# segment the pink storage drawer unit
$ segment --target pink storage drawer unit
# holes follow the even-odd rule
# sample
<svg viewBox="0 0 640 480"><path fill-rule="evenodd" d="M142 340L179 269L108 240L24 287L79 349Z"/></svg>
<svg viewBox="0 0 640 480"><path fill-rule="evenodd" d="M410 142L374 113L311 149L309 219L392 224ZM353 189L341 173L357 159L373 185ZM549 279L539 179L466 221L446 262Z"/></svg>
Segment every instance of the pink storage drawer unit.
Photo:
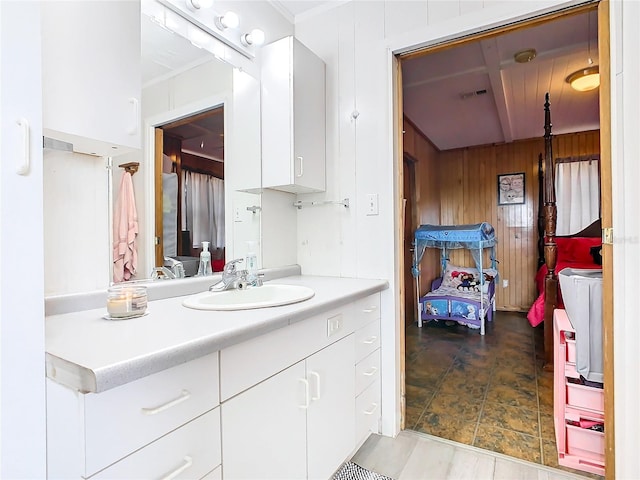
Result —
<svg viewBox="0 0 640 480"><path fill-rule="evenodd" d="M595 388L566 382L566 404L571 407L591 410L600 413L602 413L604 409L604 394L603 389Z"/></svg>
<svg viewBox="0 0 640 480"><path fill-rule="evenodd" d="M582 420L604 421L604 389L573 383L569 380L579 378L575 367L576 353L574 336L575 332L564 310L557 309L554 313L554 421L559 465L601 475L605 473L604 456L605 444L604 433L574 425Z"/></svg>
<svg viewBox="0 0 640 480"><path fill-rule="evenodd" d="M583 463L587 462L596 465L604 465L604 445L605 447L604 433L586 429L571 425L566 425L566 435L567 455L576 456L581 458Z"/></svg>

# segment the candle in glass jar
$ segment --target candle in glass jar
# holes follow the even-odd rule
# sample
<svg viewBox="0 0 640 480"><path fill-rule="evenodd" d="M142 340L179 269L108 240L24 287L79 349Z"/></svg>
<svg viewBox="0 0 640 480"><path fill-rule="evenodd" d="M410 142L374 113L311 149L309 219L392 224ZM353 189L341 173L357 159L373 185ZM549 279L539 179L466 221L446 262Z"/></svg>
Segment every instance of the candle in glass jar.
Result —
<svg viewBox="0 0 640 480"><path fill-rule="evenodd" d="M107 301L107 310L111 318L123 318L142 315L145 312L147 304L147 298L146 287L115 286L109 289Z"/></svg>

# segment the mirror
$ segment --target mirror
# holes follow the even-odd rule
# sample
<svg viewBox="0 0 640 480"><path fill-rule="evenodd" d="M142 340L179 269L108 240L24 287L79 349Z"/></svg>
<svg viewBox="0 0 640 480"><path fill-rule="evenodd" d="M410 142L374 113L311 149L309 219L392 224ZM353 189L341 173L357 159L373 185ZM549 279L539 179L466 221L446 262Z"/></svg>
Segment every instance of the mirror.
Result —
<svg viewBox="0 0 640 480"><path fill-rule="evenodd" d="M146 207L144 240L139 243L139 266L136 278L147 278L156 266L172 266L175 260L182 262L186 274L190 276L197 264L203 241L209 242L214 270L220 271L225 259L245 255L233 246L259 240L260 210L248 211L247 206L260 206L260 195L252 194L246 199L237 191L242 184L235 179L244 170L257 167L247 162L257 161L258 173L260 168L259 105L259 81L247 74L218 59L207 50L159 25L143 14L141 19L143 88L142 93L142 111L146 140L143 154L147 166L147 183L154 192L153 209ZM170 201L163 185L168 179L176 185ZM251 131L250 119L243 119L248 113L258 122ZM256 95L247 104L247 97L253 95L246 85L250 83ZM167 221L176 224L178 228L164 228ZM176 205L170 214L162 205ZM168 241L171 232L174 241Z"/></svg>
<svg viewBox="0 0 640 480"><path fill-rule="evenodd" d="M132 180L136 201L139 230L137 239L138 255L136 279L149 279L156 263L155 200L155 158L156 146L155 129L219 108L224 142L223 176L224 180L224 251L226 259L244 257L248 240L260 243L261 198L260 191L260 84L255 75L247 73L251 68L238 69L218 59L209 51L153 22L143 13L141 17L142 53L142 93L141 112L144 141L143 149L111 158L95 157L69 152L45 151L44 181L45 209L45 296L71 294L105 289L113 279L112 256L112 225L123 169L118 166L135 161L140 165ZM258 248L258 261L261 266L261 248ZM197 258L198 249L189 252ZM194 151L193 145L187 145L186 150Z"/></svg>

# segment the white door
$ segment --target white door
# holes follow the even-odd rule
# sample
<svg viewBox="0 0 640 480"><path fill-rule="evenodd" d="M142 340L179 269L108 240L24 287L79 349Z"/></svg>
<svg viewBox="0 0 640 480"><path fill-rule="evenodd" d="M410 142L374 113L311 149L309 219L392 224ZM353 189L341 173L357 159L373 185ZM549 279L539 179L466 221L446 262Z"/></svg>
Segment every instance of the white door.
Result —
<svg viewBox="0 0 640 480"><path fill-rule="evenodd" d="M355 348L354 335L352 334L306 359L311 403L307 413L308 479L328 479L355 448Z"/></svg>
<svg viewBox="0 0 640 480"><path fill-rule="evenodd" d="M300 479L306 477L306 414L308 402L304 363L302 361L257 385L222 404L222 413L223 475L225 480L236 479Z"/></svg>
<svg viewBox="0 0 640 480"><path fill-rule="evenodd" d="M43 242L42 127L40 2L0 2L0 116L2 124L0 136L0 292L0 438L2 438L0 456L0 478L46 478L45 421L44 294Z"/></svg>

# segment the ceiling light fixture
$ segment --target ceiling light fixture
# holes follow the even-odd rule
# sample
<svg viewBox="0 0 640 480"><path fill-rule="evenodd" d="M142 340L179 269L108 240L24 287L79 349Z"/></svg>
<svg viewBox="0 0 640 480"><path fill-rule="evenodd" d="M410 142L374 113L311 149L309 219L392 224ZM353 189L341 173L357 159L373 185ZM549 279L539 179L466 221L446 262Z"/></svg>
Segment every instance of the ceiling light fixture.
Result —
<svg viewBox="0 0 640 480"><path fill-rule="evenodd" d="M536 49L530 48L531 49L526 49L519 51L514 54L514 58L515 62L520 63L527 63L531 61L536 57L537 53Z"/></svg>
<svg viewBox="0 0 640 480"><path fill-rule="evenodd" d="M573 89L582 92L592 90L599 87L600 82L599 71L599 67L596 65L579 70L569 75L566 79Z"/></svg>
<svg viewBox="0 0 640 480"><path fill-rule="evenodd" d="M600 84L599 68L598 65L593 65L593 61L591 55L590 14L587 14L587 25L588 47L588 63L589 67L584 68L574 72L567 77L566 78L566 82L570 84L573 89L580 92L589 91L598 88Z"/></svg>
<svg viewBox="0 0 640 480"><path fill-rule="evenodd" d="M239 18L237 14L231 11L230 11L220 16L216 16L214 21L217 28L223 31L228 28L234 28L238 27L239 23Z"/></svg>
<svg viewBox="0 0 640 480"><path fill-rule="evenodd" d="M204 9L211 8L213 5L213 0L186 0L186 4L189 9L194 10Z"/></svg>
<svg viewBox="0 0 640 480"><path fill-rule="evenodd" d="M258 46L264 44L265 40L265 35L263 31L259 29L254 29L249 33L241 35L241 43L246 46Z"/></svg>

